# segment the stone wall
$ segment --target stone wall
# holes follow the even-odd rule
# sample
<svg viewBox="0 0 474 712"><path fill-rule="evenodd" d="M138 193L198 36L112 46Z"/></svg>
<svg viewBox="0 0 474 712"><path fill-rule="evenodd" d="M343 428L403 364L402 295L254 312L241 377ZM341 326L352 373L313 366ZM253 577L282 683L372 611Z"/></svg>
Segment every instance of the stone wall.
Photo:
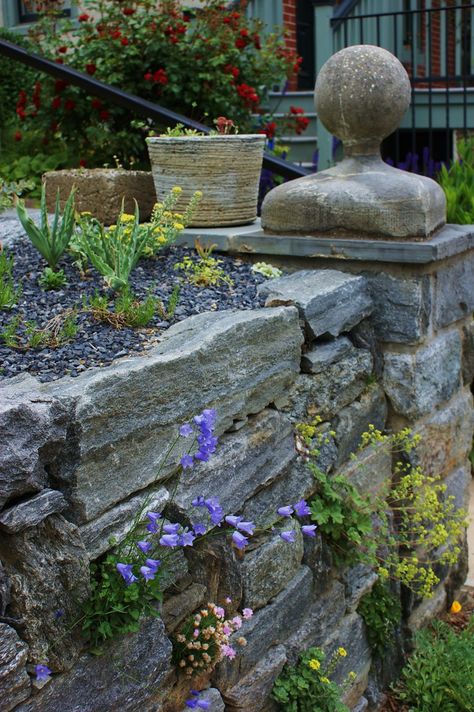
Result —
<svg viewBox="0 0 474 712"><path fill-rule="evenodd" d="M268 693L286 661L294 662L301 651L315 644L330 652L341 645L349 651L340 674L353 670L357 676L346 702L356 710L376 709L383 677L371 657L363 622L356 610L360 598L371 589L376 576L364 566L338 569L320 538L287 544L280 539L277 507L312 495L315 481L294 448L293 425L309 414L322 416L321 432L336 432L322 445L318 465L327 472L343 472L364 490L391 477L391 459L383 452L369 447L358 456L364 467L356 468L350 456L370 423L381 429L410 422L425 438L418 456L426 469L444 476L461 505L468 479L467 458L473 431L473 409L469 388L474 372L472 306L461 293L468 274L455 265L456 275L439 275L433 285L425 275L403 280L389 274L359 276L334 270L309 270L263 285L268 307L252 311L208 313L192 317L169 329L146 356L118 360L115 365L44 385L27 376L1 385L0 526L0 709L4 712L182 711L184 690L171 665L170 633L202 603L231 597L235 608L252 607L256 614L241 629L248 642L234 662L218 664L207 693L212 712L270 712L275 709ZM146 497L152 510L161 510L170 497L170 480L179 458L157 477L158 466L179 425L207 406L217 409L220 443L214 458L187 473L175 496L175 516L185 521L188 505L196 495L218 495L226 513L240 514L271 530L253 541L243 558L216 538L177 557L163 606L162 620L144 620L141 631L115 642L106 656L88 654L79 635L67 629L89 593L89 563L108 551L110 536L120 541ZM429 611L408 601L405 611L413 627L445 602L447 593L463 577L460 569L440 586ZM31 674L35 663L46 659L54 674L46 684L36 682ZM444 295L453 279L459 292L454 301Z"/></svg>

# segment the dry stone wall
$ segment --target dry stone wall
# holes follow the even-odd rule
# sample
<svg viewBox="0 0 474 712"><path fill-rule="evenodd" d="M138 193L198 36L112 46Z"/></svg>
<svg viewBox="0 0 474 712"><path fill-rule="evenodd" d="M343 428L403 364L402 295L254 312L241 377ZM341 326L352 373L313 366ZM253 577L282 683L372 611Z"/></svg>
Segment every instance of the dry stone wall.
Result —
<svg viewBox="0 0 474 712"><path fill-rule="evenodd" d="M368 567L337 568L320 537L304 541L299 531L294 545L282 542L277 507L312 495L315 481L294 447L293 425L311 413L322 416L321 433L336 432L321 445L317 464L323 471L343 473L365 491L391 477L391 458L383 451L372 447L358 454L360 468L350 459L369 423L381 429L400 420L412 423L425 437L419 460L437 474L443 474L462 505L468 474L466 460L473 429L473 408L469 388L474 368L472 325L457 309L440 303L422 281L411 280L390 300L392 276L376 292L373 279L333 270L307 270L264 285L267 307L259 310L200 314L172 327L146 356L119 360L115 365L44 385L28 376L1 384L0 527L0 703L1 712L113 712L182 712L184 688L171 665L170 635L188 615L203 603L231 597L235 608L252 607L256 614L241 627L247 643L233 662L219 663L205 694L212 712L270 712L276 708L268 695L286 661L295 662L299 652L315 644L330 653L341 645L349 651L340 676L353 669L357 678L345 699L356 710L376 709L383 680L376 672L357 604L377 578ZM140 632L113 643L107 655L96 657L86 651L79 635L67 631L67 622L76 618L89 592L89 564L108 550L111 536L120 542L146 497L152 509L160 511L170 498L169 480L181 455L157 478L157 468L179 424L206 407L217 408L220 443L214 458L191 470L177 490L173 515L185 522L190 501L201 494L218 496L225 511L241 515L270 530L252 543L243 559L217 537L176 557L160 620L144 620ZM48 683L38 683L31 673L39 658L47 658L54 673ZM446 596L445 587L454 585L448 576L439 589ZM406 303L419 294L420 309ZM383 343L390 328L397 337ZM444 325L432 332L433 318ZM380 312L387 302L387 320Z"/></svg>

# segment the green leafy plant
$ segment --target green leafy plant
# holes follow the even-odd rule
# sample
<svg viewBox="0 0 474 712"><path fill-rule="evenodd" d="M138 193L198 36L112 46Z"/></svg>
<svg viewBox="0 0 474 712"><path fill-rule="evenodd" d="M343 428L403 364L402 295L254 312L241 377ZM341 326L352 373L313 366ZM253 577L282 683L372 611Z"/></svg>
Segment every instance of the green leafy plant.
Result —
<svg viewBox="0 0 474 712"><path fill-rule="evenodd" d="M160 315L162 319L168 320L172 319L174 315L179 301L180 295L180 287L178 283L174 287L168 299L166 306L161 302L158 302L157 307Z"/></svg>
<svg viewBox="0 0 474 712"><path fill-rule="evenodd" d="M445 712L474 712L474 620L472 618L470 625L457 634L446 622L434 620L430 627L419 632L415 639L415 648L402 671L400 680L395 687L395 693L398 699L405 704L414 712L433 712L437 710Z"/></svg>
<svg viewBox="0 0 474 712"><path fill-rule="evenodd" d="M18 200L17 209L18 217L27 235L34 246L46 260L52 271L56 270L57 263L67 248L74 230L75 223L74 210L74 197L75 189L72 189L66 202L62 217L60 212L59 197L59 190L57 194L54 215L52 226L49 225L46 204L46 189L43 183L41 197L41 222L39 228L29 215L22 200Z"/></svg>
<svg viewBox="0 0 474 712"><path fill-rule="evenodd" d="M6 182L0 177L0 212L5 210L14 206L16 199L26 193L30 192L35 186L34 180L23 180L8 182Z"/></svg>
<svg viewBox="0 0 474 712"><path fill-rule="evenodd" d="M313 647L300 654L298 662L295 666L286 665L275 682L272 692L272 696L277 702L280 710L287 712L348 712L348 707L342 703L341 699L344 693L356 677L355 673L349 673L341 687L330 679L334 672L340 659L346 656L346 650L341 647L336 650L328 662L324 664L326 655L321 648Z"/></svg>
<svg viewBox="0 0 474 712"><path fill-rule="evenodd" d="M196 258L186 255L181 262L175 264L173 268L183 271L187 280L192 284L199 287L203 287L216 286L220 284L226 284L231 288L233 285L233 281L220 266L222 261L211 256L212 252L216 245L203 246L198 239L195 242Z"/></svg>
<svg viewBox="0 0 474 712"><path fill-rule="evenodd" d="M273 279L278 278L282 276L282 270L267 263L263 262L257 262L252 265L252 271L263 275L268 279Z"/></svg>
<svg viewBox="0 0 474 712"><path fill-rule="evenodd" d="M43 271L38 280L41 287L46 291L51 290L58 290L67 285L67 279L63 269L55 271L50 268L51 267L46 267Z"/></svg>
<svg viewBox="0 0 474 712"><path fill-rule="evenodd" d="M90 311L93 317L99 321L105 322L117 328L129 327L133 328L144 327L150 322L158 309L159 301L149 293L143 301L138 300L130 289L127 286L114 300L113 310L109 308L109 301L107 297L96 292L89 300L83 299L83 307L86 311Z"/></svg>
<svg viewBox="0 0 474 712"><path fill-rule="evenodd" d="M13 256L7 257L5 253L0 248L0 310L9 310L17 303L19 298L21 295L21 287L15 287L12 273L13 267Z"/></svg>
<svg viewBox="0 0 474 712"><path fill-rule="evenodd" d="M22 322L20 316L15 316L9 321L0 334L0 337L8 347L21 351L26 351L30 349L51 348L56 348L71 340L76 336L77 330L77 311L74 309L69 309L51 319L42 327L38 327L37 323L33 321L26 321Z"/></svg>
<svg viewBox="0 0 474 712"><path fill-rule="evenodd" d="M393 641L393 635L400 623L401 615L401 607L398 598L391 592L387 583L377 580L371 591L362 598L359 604L357 611L363 619L366 626L367 638L372 651L376 656L381 656Z"/></svg>
<svg viewBox="0 0 474 712"><path fill-rule="evenodd" d="M474 183L474 138L460 140L457 145L459 160L452 162L449 168L443 165L438 175L438 180L446 195L447 209L447 223L470 224L474 223L474 192L472 187Z"/></svg>

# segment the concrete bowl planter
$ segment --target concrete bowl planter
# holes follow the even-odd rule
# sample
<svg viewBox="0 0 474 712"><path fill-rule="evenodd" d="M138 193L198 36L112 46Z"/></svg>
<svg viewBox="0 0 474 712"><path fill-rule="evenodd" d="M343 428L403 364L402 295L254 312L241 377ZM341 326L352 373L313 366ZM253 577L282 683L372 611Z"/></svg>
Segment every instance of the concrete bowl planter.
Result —
<svg viewBox="0 0 474 712"><path fill-rule="evenodd" d="M196 190L202 191L203 197L194 213L190 225L195 227L210 226L242 225L253 222L257 216L257 206L259 179L262 165L265 136L258 134L164 137L146 138L156 192L158 201L163 199L173 186L180 186L182 190L182 206L186 204Z"/></svg>

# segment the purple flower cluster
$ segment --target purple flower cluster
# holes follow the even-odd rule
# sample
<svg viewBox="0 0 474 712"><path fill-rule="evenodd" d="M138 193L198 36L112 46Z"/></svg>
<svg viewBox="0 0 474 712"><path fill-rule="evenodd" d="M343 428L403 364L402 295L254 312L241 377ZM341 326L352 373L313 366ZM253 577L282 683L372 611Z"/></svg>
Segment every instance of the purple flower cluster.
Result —
<svg viewBox="0 0 474 712"><path fill-rule="evenodd" d="M36 680L39 682L48 680L52 672L46 665L38 664L35 667L35 672Z"/></svg>
<svg viewBox="0 0 474 712"><path fill-rule="evenodd" d="M292 515L295 514L299 519L311 514L311 510L306 500L302 499L293 505L289 505L283 506L277 509L277 514L282 517L292 519ZM280 534L281 539L289 543L294 543L296 540L296 531L292 529L284 531ZM313 524L308 525L302 525L301 530L304 536L315 537L317 525Z"/></svg>
<svg viewBox="0 0 474 712"><path fill-rule="evenodd" d="M213 434L216 421L216 413L215 409L204 409L201 414L194 416L192 424L186 423L181 426L179 431L181 436L186 438L194 434L196 437L199 448L194 454L188 453L181 458L181 464L184 469L191 468L194 464L195 460L207 462L210 458L211 454L215 452L218 440Z"/></svg>
<svg viewBox="0 0 474 712"><path fill-rule="evenodd" d="M193 697L192 697L184 702L188 708L196 709L201 709L206 710L210 708L210 701L202 699L200 699L201 692L196 690L191 690L190 693Z"/></svg>

